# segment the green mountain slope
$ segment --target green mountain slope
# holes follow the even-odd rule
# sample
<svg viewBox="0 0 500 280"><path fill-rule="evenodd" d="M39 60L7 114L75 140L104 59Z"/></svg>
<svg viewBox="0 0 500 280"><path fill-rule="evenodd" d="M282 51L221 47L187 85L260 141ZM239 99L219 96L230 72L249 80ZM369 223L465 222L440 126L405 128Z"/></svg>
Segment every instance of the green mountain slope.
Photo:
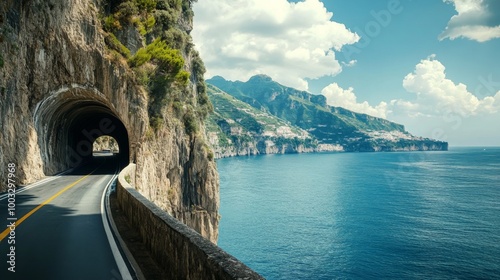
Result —
<svg viewBox="0 0 500 280"><path fill-rule="evenodd" d="M253 76L248 82L234 81L228 81L218 75L206 82L216 87L210 87L213 92L217 87L241 102L232 102L233 107L257 110L254 114L264 113L271 115L292 126L297 127L308 132L311 139L317 140L316 145L334 145L341 146L344 151L385 151L408 150L447 150L447 143L414 136L405 131L404 126L387 120L358 113L339 107L327 106L325 97L321 95L315 95L284 86L274 81L270 77L263 75ZM262 128L256 124L261 122L228 113L216 105L221 102L212 94L210 98L214 104L216 115L225 119L241 119L241 128L258 134L262 132ZM242 123L247 121L247 125Z"/></svg>
<svg viewBox="0 0 500 280"><path fill-rule="evenodd" d="M240 100L224 92L212 85L208 84L207 91L210 99L214 107L214 113L210 115L206 122L206 127L208 138L214 149L216 157L222 157L238 155L277 153L310 152L314 151L327 150L333 151L343 149L339 146L335 145L318 145L318 141L306 131L286 121L266 112L259 110Z"/></svg>

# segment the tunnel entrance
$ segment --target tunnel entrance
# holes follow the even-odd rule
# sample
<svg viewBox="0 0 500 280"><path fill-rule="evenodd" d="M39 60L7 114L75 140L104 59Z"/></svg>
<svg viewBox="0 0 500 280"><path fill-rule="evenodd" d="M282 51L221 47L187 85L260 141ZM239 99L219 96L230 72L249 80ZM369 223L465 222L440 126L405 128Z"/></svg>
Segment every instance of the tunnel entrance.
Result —
<svg viewBox="0 0 500 280"><path fill-rule="evenodd" d="M124 124L120 119L112 103L107 100L102 94L92 89L72 85L72 88L63 88L55 92L38 104L34 116L45 174L52 174L91 162L93 158L94 143L102 136L113 138L119 153L116 154L115 159L121 166L128 165L130 156L130 147L128 131Z"/></svg>
<svg viewBox="0 0 500 280"><path fill-rule="evenodd" d="M105 154L110 154L114 155L119 154L119 148L118 143L115 138L111 137L113 136L104 135L97 138L93 143L93 156Z"/></svg>

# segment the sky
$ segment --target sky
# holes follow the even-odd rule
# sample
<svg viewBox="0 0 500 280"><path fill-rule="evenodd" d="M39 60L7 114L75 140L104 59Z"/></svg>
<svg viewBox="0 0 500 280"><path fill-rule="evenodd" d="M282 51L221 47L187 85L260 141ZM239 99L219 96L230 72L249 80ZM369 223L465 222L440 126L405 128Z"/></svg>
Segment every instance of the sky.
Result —
<svg viewBox="0 0 500 280"><path fill-rule="evenodd" d="M275 0L200 0L194 4L194 19L193 40L207 68L206 79L219 75L229 80L247 81L252 75L265 74L284 85L326 96L328 104L387 119L404 125L411 134L450 142L450 146L500 146L500 0L305 0L297 1Z"/></svg>

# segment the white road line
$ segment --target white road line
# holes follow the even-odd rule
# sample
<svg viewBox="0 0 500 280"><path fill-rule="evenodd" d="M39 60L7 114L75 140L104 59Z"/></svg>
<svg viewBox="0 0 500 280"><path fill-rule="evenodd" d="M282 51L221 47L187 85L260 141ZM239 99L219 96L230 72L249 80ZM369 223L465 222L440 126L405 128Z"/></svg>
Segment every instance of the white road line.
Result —
<svg viewBox="0 0 500 280"><path fill-rule="evenodd" d="M108 188L117 177L116 171L115 174L105 187L102 197L101 202L101 214L102 220L104 227L112 252L121 275L122 279L127 280L133 280L133 279L116 243L116 241L111 231L109 224L108 219L105 208L105 203L108 203Z"/></svg>

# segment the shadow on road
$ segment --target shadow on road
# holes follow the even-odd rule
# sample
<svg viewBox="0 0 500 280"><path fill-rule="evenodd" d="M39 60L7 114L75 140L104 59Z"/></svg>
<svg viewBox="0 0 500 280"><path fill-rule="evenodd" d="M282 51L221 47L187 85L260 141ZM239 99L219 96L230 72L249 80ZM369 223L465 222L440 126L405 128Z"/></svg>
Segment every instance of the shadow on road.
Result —
<svg viewBox="0 0 500 280"><path fill-rule="evenodd" d="M117 170L121 170L125 165L122 159L119 155L109 154L101 154L95 156L84 164L76 168L72 171L65 175L87 175L92 172L93 175L101 175L114 174Z"/></svg>
<svg viewBox="0 0 500 280"><path fill-rule="evenodd" d="M100 210L100 199L102 191L96 192L101 188L91 182L82 181L83 186L79 188L71 188L65 195L64 200L56 199L40 207L42 201L55 194L50 193L42 199L32 194L30 190L16 194L16 218L20 218L38 207L31 215L15 228L14 234L15 238L9 240L9 235L0 242L0 279L121 279L104 230ZM111 154L95 156L87 163L60 177L72 179L63 181L74 181L93 172L91 176L114 174L121 168L120 157ZM0 228L0 232L5 231L8 224L8 199L0 200L0 223L5 225ZM15 273L8 271L11 250L15 252ZM55 188L62 178L44 183L43 192L50 189L52 184Z"/></svg>
<svg viewBox="0 0 500 280"><path fill-rule="evenodd" d="M46 204L15 229L15 243L9 244L10 239L6 238L0 242L0 279L121 279L113 257L110 251L108 242L103 232L100 213L90 214L80 214L69 208ZM15 249L15 273L8 271L11 250L13 245ZM39 205L33 204L24 204L21 206L32 210ZM29 200L29 196L23 198Z"/></svg>

